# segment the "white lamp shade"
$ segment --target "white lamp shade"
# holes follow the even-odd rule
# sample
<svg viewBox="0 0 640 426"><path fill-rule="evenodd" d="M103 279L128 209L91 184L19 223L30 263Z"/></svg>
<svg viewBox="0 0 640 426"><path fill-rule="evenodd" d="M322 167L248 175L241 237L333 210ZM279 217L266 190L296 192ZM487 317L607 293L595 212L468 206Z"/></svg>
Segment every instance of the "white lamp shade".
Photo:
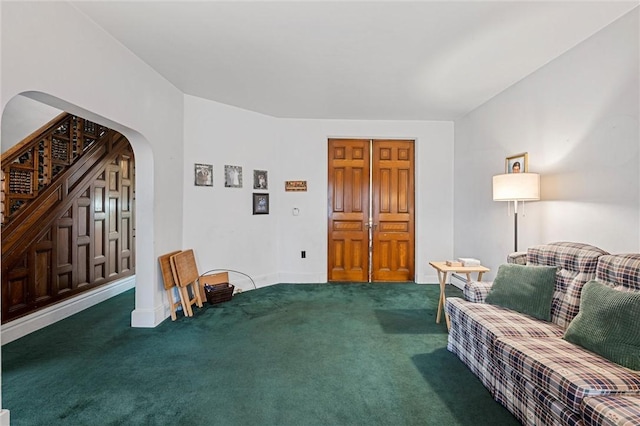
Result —
<svg viewBox="0 0 640 426"><path fill-rule="evenodd" d="M533 173L512 173L493 176L493 201L531 201L540 199L540 178L539 174Z"/></svg>

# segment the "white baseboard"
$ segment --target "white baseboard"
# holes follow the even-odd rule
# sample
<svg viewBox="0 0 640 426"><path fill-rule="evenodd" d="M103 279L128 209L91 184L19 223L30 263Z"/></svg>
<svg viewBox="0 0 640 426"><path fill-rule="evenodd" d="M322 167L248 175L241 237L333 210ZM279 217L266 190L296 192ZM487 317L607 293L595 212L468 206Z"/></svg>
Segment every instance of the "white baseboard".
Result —
<svg viewBox="0 0 640 426"><path fill-rule="evenodd" d="M415 281L418 284L439 284L439 280L437 274L431 273L431 272L427 274L421 274L420 276L416 276ZM435 272L435 269L431 271Z"/></svg>
<svg viewBox="0 0 640 426"><path fill-rule="evenodd" d="M157 306L153 309L134 309L131 313L131 327L136 328L154 328L170 316L170 312L168 302Z"/></svg>
<svg viewBox="0 0 640 426"><path fill-rule="evenodd" d="M1 341L3 345L54 323L135 287L135 275L105 285L79 295L67 301L61 302L10 322L1 326ZM2 414L0 411L0 425L2 425Z"/></svg>
<svg viewBox="0 0 640 426"><path fill-rule="evenodd" d="M267 274L256 276L251 276L251 278L241 273L230 270L219 269L211 273L228 272L230 283L236 287L236 291L247 291L276 284L278 283L276 274Z"/></svg>
<svg viewBox="0 0 640 426"><path fill-rule="evenodd" d="M278 275L278 283L327 283L327 273L305 273L287 272L283 272Z"/></svg>
<svg viewBox="0 0 640 426"><path fill-rule="evenodd" d="M10 411L5 409L1 409L3 410L0 410L0 426L9 426L10 424Z"/></svg>

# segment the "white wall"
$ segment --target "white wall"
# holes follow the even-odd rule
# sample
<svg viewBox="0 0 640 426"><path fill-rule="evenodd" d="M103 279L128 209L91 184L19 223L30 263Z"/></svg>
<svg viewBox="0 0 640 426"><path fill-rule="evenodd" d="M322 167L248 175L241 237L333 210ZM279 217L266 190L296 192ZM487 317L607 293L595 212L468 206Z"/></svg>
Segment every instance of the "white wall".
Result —
<svg viewBox="0 0 640 426"><path fill-rule="evenodd" d="M638 8L456 122L454 179L455 183L454 243L456 256L477 256L494 272L513 248L513 216L508 217L506 203L492 201L491 176L504 172L504 158L522 152L529 152L529 170L541 174L542 201L527 203L524 218L519 214L519 251L531 245L563 240L590 243L612 252L638 252L640 248L640 199L639 116L639 30Z"/></svg>
<svg viewBox="0 0 640 426"><path fill-rule="evenodd" d="M136 239L136 305L132 315L132 324L136 326L154 326L166 318L168 312L163 303L165 297L157 263L157 256L170 250L182 237L182 177L183 94L143 62L67 2L2 2L2 51L1 110L16 96L22 94L59 109L73 113L118 130L126 136L133 146L136 158L136 206L137 210Z"/></svg>
<svg viewBox="0 0 640 426"><path fill-rule="evenodd" d="M453 122L314 120L278 119L190 96L185 96L184 237L183 248L195 248L200 271L217 268L235 269L253 276L258 286L283 282L327 282L327 171L328 139L332 137L416 139L416 282L438 282L434 271L428 267L428 260L451 258L453 251L452 239L453 231L452 211L453 203ZM267 170L269 175L270 215L252 215L252 174L254 169ZM194 186L193 163L214 164L214 188ZM242 189L224 188L224 164L243 166L244 185ZM307 180L308 192L284 192L285 180ZM234 284L252 288L239 276L235 276ZM291 213L295 206L301 211L297 217ZM308 253L304 260L300 255L302 249Z"/></svg>
<svg viewBox="0 0 640 426"><path fill-rule="evenodd" d="M272 209L280 193L278 184L279 154L277 149L278 119L192 96L185 96L184 157L184 170L183 174L184 198L183 245L175 244L176 249L193 248L200 273L219 268L235 270L250 275L258 286L278 283L278 244L277 213ZM214 168L213 187L194 185L194 163L212 164ZM243 188L225 188L224 165L241 166L243 174ZM270 215L252 215L252 196L253 192L270 194ZM253 190L253 170L266 170L268 174L268 190ZM252 284L241 275L230 274L231 283L246 290L252 288Z"/></svg>
<svg viewBox="0 0 640 426"><path fill-rule="evenodd" d="M435 271L427 265L429 260L450 258L453 253L452 239L453 231L452 213L453 203L453 122L403 121L315 120L287 120L282 120L280 145L278 149L280 181L275 184L278 196L277 212L279 223L280 282L325 282L327 278L327 219L328 203L327 196L328 138L385 138L412 139L416 140L415 159L415 215L416 225L415 246L416 282L427 283L438 283ZM308 192L284 192L284 180L307 180ZM292 216L293 207L299 208L300 216ZM306 250L307 259L301 259L300 250Z"/></svg>
<svg viewBox="0 0 640 426"><path fill-rule="evenodd" d="M18 95L14 97L8 102L2 115L1 138L2 143L1 150L3 153L8 149L25 138L61 113L61 110L31 99L27 97Z"/></svg>

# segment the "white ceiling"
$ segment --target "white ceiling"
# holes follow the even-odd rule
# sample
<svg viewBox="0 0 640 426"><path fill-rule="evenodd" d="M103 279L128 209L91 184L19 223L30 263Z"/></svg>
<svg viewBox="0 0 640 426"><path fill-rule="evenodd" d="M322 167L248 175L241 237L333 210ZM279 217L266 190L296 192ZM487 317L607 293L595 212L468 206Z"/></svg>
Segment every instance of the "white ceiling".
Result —
<svg viewBox="0 0 640 426"><path fill-rule="evenodd" d="M639 2L549 1L516 2L350 1L329 2L295 1L264 1L123 1L72 1L74 5L186 94L205 98L274 116L299 118L451 120L467 113L584 40L636 6Z"/></svg>

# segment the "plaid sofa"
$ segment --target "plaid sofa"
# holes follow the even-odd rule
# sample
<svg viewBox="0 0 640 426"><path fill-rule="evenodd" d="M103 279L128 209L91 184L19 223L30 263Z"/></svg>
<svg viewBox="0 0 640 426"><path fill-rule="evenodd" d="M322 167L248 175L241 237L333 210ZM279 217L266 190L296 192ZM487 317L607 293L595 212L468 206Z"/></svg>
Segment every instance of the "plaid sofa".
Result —
<svg viewBox="0 0 640 426"><path fill-rule="evenodd" d="M566 328L578 312L582 287L587 282L594 279L611 286L630 291L640 291L640 254L622 255L610 255L597 247L578 243L561 242L532 247L524 254L509 256L507 262L534 265L557 266L556 284L551 309L551 322L545 322L504 308L482 303L492 284L487 282L470 282L465 289L464 298L448 298L444 309L452 321L447 348L459 357L479 378L497 400L513 413L518 420L527 425L640 425L640 373L623 367L562 339Z"/></svg>

